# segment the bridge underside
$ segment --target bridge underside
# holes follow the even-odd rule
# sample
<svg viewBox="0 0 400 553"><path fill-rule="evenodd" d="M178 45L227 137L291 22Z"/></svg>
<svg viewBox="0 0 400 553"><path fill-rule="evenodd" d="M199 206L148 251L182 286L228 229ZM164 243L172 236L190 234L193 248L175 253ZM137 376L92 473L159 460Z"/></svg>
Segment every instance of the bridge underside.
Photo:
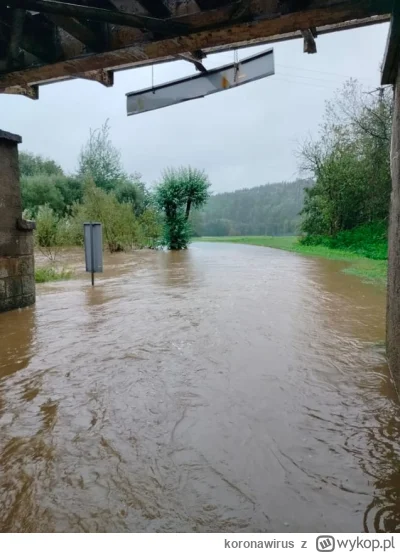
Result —
<svg viewBox="0 0 400 553"><path fill-rule="evenodd" d="M238 47L303 37L305 51L312 53L316 50L315 39L319 34L389 21L393 0L69 0L8 0L0 5L0 92L23 94L37 99L39 85L69 78L83 78L96 81L106 86L113 86L113 71L176 59L191 61L200 70L205 70L201 61L207 54Z"/></svg>

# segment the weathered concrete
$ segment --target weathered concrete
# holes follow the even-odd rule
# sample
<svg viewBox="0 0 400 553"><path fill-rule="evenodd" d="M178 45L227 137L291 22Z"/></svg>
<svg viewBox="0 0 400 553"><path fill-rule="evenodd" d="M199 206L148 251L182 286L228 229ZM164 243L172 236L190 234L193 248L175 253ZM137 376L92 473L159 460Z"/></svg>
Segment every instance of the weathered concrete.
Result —
<svg viewBox="0 0 400 553"><path fill-rule="evenodd" d="M0 130L0 311L5 311L30 305L35 302L34 260L33 253L33 224L22 220L22 210L18 160L18 143L22 142L19 136Z"/></svg>

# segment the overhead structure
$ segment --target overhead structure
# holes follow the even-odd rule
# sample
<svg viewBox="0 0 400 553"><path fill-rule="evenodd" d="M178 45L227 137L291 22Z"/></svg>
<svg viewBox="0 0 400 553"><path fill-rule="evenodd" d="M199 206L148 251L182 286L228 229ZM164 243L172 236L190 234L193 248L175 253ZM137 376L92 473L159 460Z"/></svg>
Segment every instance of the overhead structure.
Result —
<svg viewBox="0 0 400 553"><path fill-rule="evenodd" d="M127 115L133 115L200 98L232 88L236 87L270 76L274 74L274 59L273 48L267 51L247 58L239 62L230 64L184 78L127 94Z"/></svg>
<svg viewBox="0 0 400 553"><path fill-rule="evenodd" d="M179 59L185 59L194 64L198 70L203 71L202 59L211 53L258 44L264 44L297 38L303 38L305 52L316 53L316 37L325 33L368 25L389 20L394 0L1 0L0 5L0 92L26 95L31 98L38 98L39 85L72 78L83 78L93 80L107 86L113 86L113 71Z"/></svg>

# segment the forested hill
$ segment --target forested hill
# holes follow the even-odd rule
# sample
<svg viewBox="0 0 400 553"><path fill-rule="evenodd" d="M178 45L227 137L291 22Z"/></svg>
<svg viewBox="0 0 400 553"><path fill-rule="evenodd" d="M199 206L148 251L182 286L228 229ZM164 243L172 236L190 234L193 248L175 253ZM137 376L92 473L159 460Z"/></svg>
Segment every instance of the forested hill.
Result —
<svg viewBox="0 0 400 553"><path fill-rule="evenodd" d="M202 212L195 215L193 219L193 230L196 235L213 236L275 235L297 234L300 219L299 214L303 207L304 188L312 186L314 182L307 180L297 180L289 183L285 182L260 186L254 188L238 190L233 192L218 194L211 197Z"/></svg>

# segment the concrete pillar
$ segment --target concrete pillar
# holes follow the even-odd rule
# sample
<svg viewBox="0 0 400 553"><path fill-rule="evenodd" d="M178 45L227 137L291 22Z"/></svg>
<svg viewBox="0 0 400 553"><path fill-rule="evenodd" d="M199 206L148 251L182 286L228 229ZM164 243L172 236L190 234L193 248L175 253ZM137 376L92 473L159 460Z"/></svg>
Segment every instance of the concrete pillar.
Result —
<svg viewBox="0 0 400 553"><path fill-rule="evenodd" d="M20 136L0 130L0 311L6 311L30 305L35 302L35 289L33 243L33 233L34 223L22 220L22 209L18 160L18 145L22 140Z"/></svg>

